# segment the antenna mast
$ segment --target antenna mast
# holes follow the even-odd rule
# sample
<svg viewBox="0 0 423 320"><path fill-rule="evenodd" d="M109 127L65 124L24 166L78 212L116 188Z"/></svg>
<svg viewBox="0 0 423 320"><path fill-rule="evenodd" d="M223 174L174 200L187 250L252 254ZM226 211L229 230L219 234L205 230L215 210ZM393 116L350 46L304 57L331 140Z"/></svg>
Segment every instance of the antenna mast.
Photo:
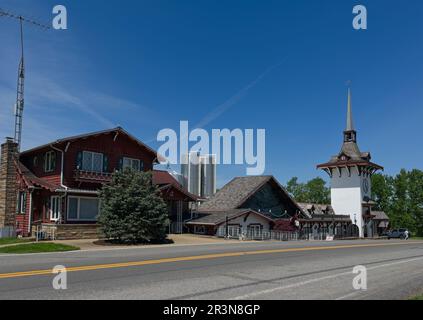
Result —
<svg viewBox="0 0 423 320"><path fill-rule="evenodd" d="M20 28L20 34L21 56L19 65L17 85L17 95L15 109L15 125L14 140L17 145L18 153L20 150L21 145L22 129L22 124L24 108L24 85L25 75L24 52L24 45L23 22L24 22L40 27L44 29L50 29L50 27L32 20L27 19L20 15L16 15L9 12L5 11L0 8L0 17L4 16L12 18L19 20Z"/></svg>

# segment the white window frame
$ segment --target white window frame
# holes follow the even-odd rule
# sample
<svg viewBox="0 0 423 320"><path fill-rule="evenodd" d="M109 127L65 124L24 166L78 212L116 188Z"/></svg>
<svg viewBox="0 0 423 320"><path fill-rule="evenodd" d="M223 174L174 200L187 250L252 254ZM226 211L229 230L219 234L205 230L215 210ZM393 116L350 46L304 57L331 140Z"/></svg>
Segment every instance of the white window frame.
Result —
<svg viewBox="0 0 423 320"><path fill-rule="evenodd" d="M130 161L131 165L130 164L130 169L136 170L133 167L133 163L136 162L138 163L138 171L141 171L141 161L142 160L133 158L125 157L123 159L122 168L124 171L127 167L128 169L128 166L125 166L125 161Z"/></svg>
<svg viewBox="0 0 423 320"><path fill-rule="evenodd" d="M25 191L20 191L18 194L18 214L25 214L26 212L26 202L24 201L26 197Z"/></svg>
<svg viewBox="0 0 423 320"><path fill-rule="evenodd" d="M82 160L82 166L81 170L84 171L90 172L94 172L103 173L104 159L104 155L105 154L96 152L88 151L83 151ZM91 166L90 170L85 170L84 165L84 158L85 154L89 154L87 153L91 154L92 157L91 162ZM99 171L94 171L94 155L100 155L101 157L101 170L98 172Z"/></svg>
<svg viewBox="0 0 423 320"><path fill-rule="evenodd" d="M54 171L53 158L56 162L56 157L52 155L55 155L55 151L47 151L44 157L44 171L47 173L52 172Z"/></svg>
<svg viewBox="0 0 423 320"><path fill-rule="evenodd" d="M50 221L52 221L56 222L60 220L61 214L61 197L59 196L51 196L50 201L50 206L49 211Z"/></svg>
<svg viewBox="0 0 423 320"><path fill-rule="evenodd" d="M68 197L67 206L67 221L74 222L95 222L98 220L96 219L80 219L80 199L97 200L98 202L98 210L97 217L100 213L100 199L95 197L86 197L74 196L70 196ZM70 199L76 199L78 200L77 211L77 217L78 218L74 219L69 218L69 211L70 203Z"/></svg>

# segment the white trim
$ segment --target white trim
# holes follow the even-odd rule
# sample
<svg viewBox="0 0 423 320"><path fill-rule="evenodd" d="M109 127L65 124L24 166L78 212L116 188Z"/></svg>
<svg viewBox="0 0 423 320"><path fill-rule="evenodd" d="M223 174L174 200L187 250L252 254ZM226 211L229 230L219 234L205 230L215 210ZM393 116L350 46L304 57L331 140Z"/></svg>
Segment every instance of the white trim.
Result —
<svg viewBox="0 0 423 320"><path fill-rule="evenodd" d="M61 197L59 196L51 196L50 199L50 204L49 213L50 221L55 222L59 221L60 220L62 208L61 207ZM55 199L57 201L56 205L57 205L56 209L54 206ZM58 210L56 211L58 212L54 212L54 209Z"/></svg>
<svg viewBox="0 0 423 320"><path fill-rule="evenodd" d="M32 220L33 203L33 190L31 190L29 191L30 195L30 200L29 209L28 226L28 234L32 235L31 234Z"/></svg>
<svg viewBox="0 0 423 320"><path fill-rule="evenodd" d="M67 215L67 221L74 222L97 222L97 219L80 219L79 217L80 215L80 199L97 200L98 202L98 211L97 215L101 214L100 213L100 199L97 197L90 197L72 196L68 196L67 199L67 212L66 217ZM78 199L77 204L78 202L77 209L77 217L79 218L74 219L69 218L69 213L70 199Z"/></svg>
<svg viewBox="0 0 423 320"><path fill-rule="evenodd" d="M18 194L18 205L17 212L18 210L18 215L22 215L26 214L26 207L27 209L26 200L26 191L19 191Z"/></svg>
<svg viewBox="0 0 423 320"><path fill-rule="evenodd" d="M55 163L53 166L52 156L53 154L55 155L57 153L54 151L49 151L45 153L44 157L44 161L43 166L45 173L49 173L54 172ZM56 157L55 157L54 162L58 161L57 160Z"/></svg>

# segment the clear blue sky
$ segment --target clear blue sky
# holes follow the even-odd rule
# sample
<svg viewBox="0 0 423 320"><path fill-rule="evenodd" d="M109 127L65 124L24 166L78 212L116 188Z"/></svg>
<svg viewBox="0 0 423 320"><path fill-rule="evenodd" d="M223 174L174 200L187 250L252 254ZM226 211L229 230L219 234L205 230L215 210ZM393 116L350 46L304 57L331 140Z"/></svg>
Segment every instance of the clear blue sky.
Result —
<svg viewBox="0 0 423 320"><path fill-rule="evenodd" d="M319 176L327 178L315 169L316 164L324 162L339 151L346 117L346 82L352 79L354 116L361 150L372 152L374 161L384 166L389 174L397 173L402 168L422 168L423 72L423 2L419 0L397 1L385 0L359 1L248 1L244 0L206 1L171 0L131 1L62 1L0 0L0 7L45 21L51 21L53 5L66 4L69 17L69 30L44 32L34 28L26 29L26 106L24 122L23 144L26 148L69 135L93 131L120 125L153 147L158 148L155 137L162 128L177 128L180 120L188 120L194 125L210 117L217 108L226 102L226 111L208 123L206 128L263 128L267 130L266 173L275 175L284 184L292 175L304 180ZM18 28L14 20L0 18L0 137L13 135L13 108L18 60ZM368 10L368 31L357 31L352 28L352 7L357 4L365 4ZM244 175L245 167L219 167L219 185L238 175Z"/></svg>

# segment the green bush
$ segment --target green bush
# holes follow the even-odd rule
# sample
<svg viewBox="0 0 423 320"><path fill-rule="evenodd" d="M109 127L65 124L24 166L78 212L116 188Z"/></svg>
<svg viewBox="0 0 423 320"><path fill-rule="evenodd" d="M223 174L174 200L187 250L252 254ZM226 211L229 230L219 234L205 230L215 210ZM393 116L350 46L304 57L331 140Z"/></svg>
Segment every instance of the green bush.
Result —
<svg viewBox="0 0 423 320"><path fill-rule="evenodd" d="M104 186L100 193L101 212L99 216L99 225L107 239L121 243L143 243L162 242L167 238L168 214L167 205L160 196L157 187L152 184L152 174L127 169L113 174L111 183Z"/></svg>

